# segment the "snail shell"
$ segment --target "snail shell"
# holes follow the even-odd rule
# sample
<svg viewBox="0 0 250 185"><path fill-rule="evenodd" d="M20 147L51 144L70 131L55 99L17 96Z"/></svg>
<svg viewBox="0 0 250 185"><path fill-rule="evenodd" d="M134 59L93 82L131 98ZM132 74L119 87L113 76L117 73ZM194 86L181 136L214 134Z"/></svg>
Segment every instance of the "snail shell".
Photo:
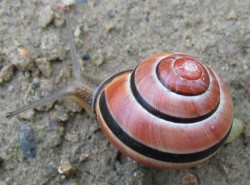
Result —
<svg viewBox="0 0 250 185"><path fill-rule="evenodd" d="M229 92L225 84L219 76L206 64L199 60L187 55L166 52L157 54L145 59L136 67L134 71L125 71L117 74L109 78L102 83L95 94L93 104L93 111L105 134L114 145L123 153L133 159L145 165L161 168L170 169L176 169L190 167L197 165L210 157L223 145L230 132L233 118L233 103Z"/></svg>

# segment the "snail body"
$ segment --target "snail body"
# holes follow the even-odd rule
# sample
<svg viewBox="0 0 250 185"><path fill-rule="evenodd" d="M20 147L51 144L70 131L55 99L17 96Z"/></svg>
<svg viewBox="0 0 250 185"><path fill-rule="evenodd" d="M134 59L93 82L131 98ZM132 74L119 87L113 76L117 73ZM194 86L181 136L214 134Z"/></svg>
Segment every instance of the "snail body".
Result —
<svg viewBox="0 0 250 185"><path fill-rule="evenodd" d="M75 55L76 51L73 42L68 16L66 13L66 20L73 61L73 70L74 78L72 83L64 89L48 97L21 108L13 112L7 113L7 116L12 116L28 109L33 108L50 101L63 97L70 97L77 101L89 112L93 112L103 131L109 140L123 153L129 157L145 165L165 169L177 169L191 167L201 163L213 155L224 143L230 132L233 119L233 108L232 99L228 90L225 84L219 76L205 63L188 55L168 52L156 54L143 60L134 70L129 70L121 72L110 77L101 83L95 79L81 76L79 71L80 67Z"/></svg>

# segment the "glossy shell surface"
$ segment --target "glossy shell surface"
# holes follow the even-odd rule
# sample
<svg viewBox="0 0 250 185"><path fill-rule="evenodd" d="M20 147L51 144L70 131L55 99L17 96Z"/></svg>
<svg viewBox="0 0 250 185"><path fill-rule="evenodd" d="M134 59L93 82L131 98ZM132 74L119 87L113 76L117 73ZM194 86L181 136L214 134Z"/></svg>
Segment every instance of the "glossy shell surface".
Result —
<svg viewBox="0 0 250 185"><path fill-rule="evenodd" d="M93 108L97 119L100 124L102 129L111 142L123 153L133 159L145 165L167 169L175 169L191 167L197 165L213 155L224 143L230 132L233 116L233 106L230 94L225 84L219 76L205 63L188 55L171 53L166 52L157 54L145 59L136 67L134 71L128 71L122 72L111 77L102 83L94 97Z"/></svg>

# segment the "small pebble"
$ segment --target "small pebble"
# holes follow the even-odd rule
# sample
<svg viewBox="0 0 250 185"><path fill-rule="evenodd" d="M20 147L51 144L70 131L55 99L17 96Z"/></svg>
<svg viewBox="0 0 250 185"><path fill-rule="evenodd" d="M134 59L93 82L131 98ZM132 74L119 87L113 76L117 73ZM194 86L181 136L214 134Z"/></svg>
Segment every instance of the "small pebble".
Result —
<svg viewBox="0 0 250 185"><path fill-rule="evenodd" d="M79 37L81 34L81 26L77 26L74 32L74 37Z"/></svg>
<svg viewBox="0 0 250 185"><path fill-rule="evenodd" d="M44 140L44 144L43 145L44 147L49 149L53 149L57 147L62 143L62 139L63 139L62 137L64 133L64 129L63 127L59 127L56 129L50 130L49 134L47 134L46 138L42 139Z"/></svg>
<svg viewBox="0 0 250 185"><path fill-rule="evenodd" d="M190 173L189 173L185 175L184 175L182 179L182 185L194 185L198 184L198 182L197 177Z"/></svg>
<svg viewBox="0 0 250 185"><path fill-rule="evenodd" d="M40 12L39 14L38 23L40 26L40 27L44 28L46 27L53 21L54 17L54 13L50 6L45 6L47 7L43 7L43 8Z"/></svg>
<svg viewBox="0 0 250 185"><path fill-rule="evenodd" d="M84 26L83 24L82 30L83 34L88 35L88 34L90 30L90 28L85 24Z"/></svg>
<svg viewBox="0 0 250 185"><path fill-rule="evenodd" d="M236 118L234 118L232 128L230 133L225 143L226 144L228 144L234 141L238 136L242 134L243 130L243 125L242 121Z"/></svg>
<svg viewBox="0 0 250 185"><path fill-rule="evenodd" d="M35 134L34 130L30 128L27 126L21 125L20 129L18 131L18 136L19 140L20 148L24 157L27 158L35 158L37 154L37 144L35 138Z"/></svg>
<svg viewBox="0 0 250 185"><path fill-rule="evenodd" d="M57 175L57 171L56 167L49 165L50 166L46 166L44 169L44 171L46 174L47 175L51 177L56 176Z"/></svg>
<svg viewBox="0 0 250 185"><path fill-rule="evenodd" d="M28 110L23 112L19 114L19 117L25 120L29 120L29 121L34 119L35 112L34 109L30 109Z"/></svg>
<svg viewBox="0 0 250 185"><path fill-rule="evenodd" d="M185 39L185 44L187 48L191 48L193 46L193 42L191 37L190 36L186 36Z"/></svg>
<svg viewBox="0 0 250 185"><path fill-rule="evenodd" d="M51 129L55 129L55 128L63 126L63 124L60 120L56 119L51 119L49 122L49 128Z"/></svg>
<svg viewBox="0 0 250 185"><path fill-rule="evenodd" d="M13 64L19 69L23 71L32 70L34 69L34 60L32 58L31 52L29 50L22 47L13 45L9 48L8 49L7 55L9 59L9 61Z"/></svg>
<svg viewBox="0 0 250 185"><path fill-rule="evenodd" d="M227 16L227 19L230 20L236 20L238 16L237 15L235 11L235 10L232 9Z"/></svg>
<svg viewBox="0 0 250 185"><path fill-rule="evenodd" d="M76 172L76 168L66 159L62 159L61 162L60 167L59 165L58 172L62 175L67 176L71 176L75 174Z"/></svg>
<svg viewBox="0 0 250 185"><path fill-rule="evenodd" d="M89 53L84 54L81 58L82 58L82 60L86 61L91 59L91 57Z"/></svg>
<svg viewBox="0 0 250 185"><path fill-rule="evenodd" d="M173 0L173 4L176 5L180 4L180 0Z"/></svg>
<svg viewBox="0 0 250 185"><path fill-rule="evenodd" d="M110 19L115 17L115 12L113 10L109 10L107 14Z"/></svg>
<svg viewBox="0 0 250 185"><path fill-rule="evenodd" d="M13 85L9 85L8 88L8 92L13 92L15 88Z"/></svg>
<svg viewBox="0 0 250 185"><path fill-rule="evenodd" d="M72 143L77 143L79 141L79 137L77 132L73 131L72 132L68 132L66 133L64 138L66 138L64 139Z"/></svg>
<svg viewBox="0 0 250 185"><path fill-rule="evenodd" d="M203 26L202 26L201 30L202 34L203 32L207 32L210 31L211 27L210 29L210 24L208 23L206 24Z"/></svg>
<svg viewBox="0 0 250 185"><path fill-rule="evenodd" d="M50 77L51 73L52 73L52 69L49 61L44 57L42 58L37 58L35 61L35 62L37 66L41 72L45 77Z"/></svg>
<svg viewBox="0 0 250 185"><path fill-rule="evenodd" d="M79 157L79 161L82 162L86 161L89 157L89 155L87 154L81 154Z"/></svg>
<svg viewBox="0 0 250 185"><path fill-rule="evenodd" d="M14 72L14 65L11 63L10 63L6 65L0 70L0 84L4 82L10 81L12 79Z"/></svg>
<svg viewBox="0 0 250 185"><path fill-rule="evenodd" d="M76 0L62 0L62 3L67 6L71 6L76 4Z"/></svg>
<svg viewBox="0 0 250 185"><path fill-rule="evenodd" d="M57 27L62 27L62 25L63 25L65 21L61 15L56 13L57 12L55 12L53 24Z"/></svg>
<svg viewBox="0 0 250 185"><path fill-rule="evenodd" d="M68 120L69 119L69 115L67 111L63 106L55 105L55 110L57 110L53 113L52 117L53 119L57 119L59 121L64 122Z"/></svg>
<svg viewBox="0 0 250 185"><path fill-rule="evenodd" d="M16 164L12 163L7 163L5 167L6 170L10 170L11 171L15 169L16 169Z"/></svg>
<svg viewBox="0 0 250 185"><path fill-rule="evenodd" d="M104 57L101 51L98 51L94 53L91 60L92 63L99 67L100 66L104 63Z"/></svg>
<svg viewBox="0 0 250 185"><path fill-rule="evenodd" d="M225 174L228 175L230 171L230 170L226 165L222 165L222 169Z"/></svg>
<svg viewBox="0 0 250 185"><path fill-rule="evenodd" d="M19 53L22 57L29 57L30 55L30 51L24 48L17 48L17 49Z"/></svg>
<svg viewBox="0 0 250 185"><path fill-rule="evenodd" d="M108 32L109 32L113 31L115 27L113 23L111 23L106 25L105 26L105 27L107 31Z"/></svg>

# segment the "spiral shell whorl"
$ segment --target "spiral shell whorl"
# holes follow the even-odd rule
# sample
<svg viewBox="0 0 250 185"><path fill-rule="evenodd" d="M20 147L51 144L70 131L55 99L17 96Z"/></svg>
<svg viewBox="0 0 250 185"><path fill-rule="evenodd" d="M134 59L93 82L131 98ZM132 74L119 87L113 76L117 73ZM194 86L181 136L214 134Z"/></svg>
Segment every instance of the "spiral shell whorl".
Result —
<svg viewBox="0 0 250 185"><path fill-rule="evenodd" d="M146 104L149 108L147 109L155 109L159 114L167 117L171 117L177 121L179 118L182 123L184 119L188 122L192 122L203 117L209 116L219 103L220 95L219 86L214 74L205 64L190 56L178 54L160 53L146 59L141 62L134 72L135 91L139 101L142 100L146 102L141 104ZM197 68L199 72L193 72L193 76L188 79L188 71L180 70L184 63L185 64L190 64ZM181 76L177 73L184 72ZM186 78L182 78L185 74Z"/></svg>
<svg viewBox="0 0 250 185"><path fill-rule="evenodd" d="M188 56L182 55L170 55L170 56L163 58L158 64L156 70L157 75L161 83L165 86L170 90L177 93L177 94L188 95L194 95L192 96L198 95L203 93L208 89L209 85L209 75L204 66L200 64L200 62L193 58Z"/></svg>
<svg viewBox="0 0 250 185"><path fill-rule="evenodd" d="M152 56L142 61L132 73L128 71L115 75L104 82L94 100L95 114L105 134L116 147L122 152L135 160L147 165L162 168L173 169L193 166L203 161L212 155L222 146L230 131L232 120L232 102L230 94L222 80L205 64L189 56L170 53L161 53ZM175 85L169 87L173 80L179 78L185 81L198 81L198 92L190 88L186 88L184 93L180 92L179 86ZM170 78L161 74L165 73L163 69L167 64L161 64L161 62L177 61L167 67L169 75L174 73L178 77ZM176 66L181 69L170 71ZM183 66L186 67L188 72L183 71ZM190 65L185 62L192 61ZM187 74L192 73L190 78ZM189 60L182 60L183 57ZM172 60L172 58L177 58L177 60ZM202 87L199 86L201 82Z"/></svg>

